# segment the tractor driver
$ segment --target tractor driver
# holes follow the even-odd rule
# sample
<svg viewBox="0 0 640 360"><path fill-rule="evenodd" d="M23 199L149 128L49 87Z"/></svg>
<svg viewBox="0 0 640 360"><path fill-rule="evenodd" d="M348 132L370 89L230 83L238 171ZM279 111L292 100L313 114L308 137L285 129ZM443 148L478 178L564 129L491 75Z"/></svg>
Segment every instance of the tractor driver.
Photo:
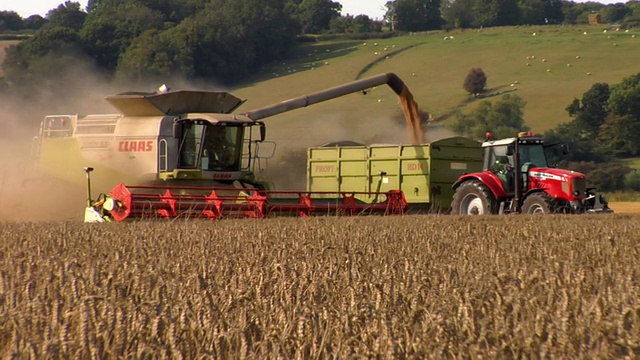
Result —
<svg viewBox="0 0 640 360"><path fill-rule="evenodd" d="M495 156L496 161L491 168L491 171L496 174L503 184L506 190L508 191L513 188L513 167L510 165L508 156Z"/></svg>
<svg viewBox="0 0 640 360"><path fill-rule="evenodd" d="M208 126L207 131L205 136L202 167L208 170L233 170L232 168L235 162L234 156L235 152L235 145L226 138L226 128L219 126Z"/></svg>

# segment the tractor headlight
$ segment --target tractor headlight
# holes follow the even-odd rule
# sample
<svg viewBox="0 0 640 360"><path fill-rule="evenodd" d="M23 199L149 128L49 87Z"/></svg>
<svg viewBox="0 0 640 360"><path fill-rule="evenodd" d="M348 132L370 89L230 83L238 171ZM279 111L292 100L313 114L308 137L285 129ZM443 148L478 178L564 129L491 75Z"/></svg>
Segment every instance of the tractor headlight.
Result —
<svg viewBox="0 0 640 360"><path fill-rule="evenodd" d="M581 195L579 190L575 190L574 189L573 194L575 197L579 197Z"/></svg>

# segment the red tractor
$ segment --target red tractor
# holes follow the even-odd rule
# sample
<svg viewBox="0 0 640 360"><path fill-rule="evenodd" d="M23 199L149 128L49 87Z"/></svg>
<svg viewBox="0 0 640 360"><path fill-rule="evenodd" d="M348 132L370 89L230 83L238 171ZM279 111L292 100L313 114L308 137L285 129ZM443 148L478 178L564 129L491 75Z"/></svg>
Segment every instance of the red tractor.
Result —
<svg viewBox="0 0 640 360"><path fill-rule="evenodd" d="M486 140L483 144L484 156L483 172L463 174L453 185L454 193L452 204L452 214L471 215L514 213L537 214L564 213L611 213L604 198L594 192L594 188L587 188L585 175L574 171L549 167L545 154L543 140L530 133L518 133L518 137L499 140L492 140L489 132Z"/></svg>

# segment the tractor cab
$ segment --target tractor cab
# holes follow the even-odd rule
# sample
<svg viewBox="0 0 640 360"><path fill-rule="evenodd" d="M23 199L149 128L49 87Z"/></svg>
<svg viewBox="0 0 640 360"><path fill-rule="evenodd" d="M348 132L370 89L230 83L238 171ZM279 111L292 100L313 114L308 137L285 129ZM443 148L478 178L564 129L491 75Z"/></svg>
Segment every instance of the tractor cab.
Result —
<svg viewBox="0 0 640 360"><path fill-rule="evenodd" d="M520 132L516 138L509 138L493 141L489 132L487 135L487 140L483 143L484 157L484 171L488 171L496 175L508 193L515 192L516 181L515 176L515 169L520 168L523 190L526 191L528 187L530 170L534 168L546 168L548 167L542 139L534 136L530 133Z"/></svg>

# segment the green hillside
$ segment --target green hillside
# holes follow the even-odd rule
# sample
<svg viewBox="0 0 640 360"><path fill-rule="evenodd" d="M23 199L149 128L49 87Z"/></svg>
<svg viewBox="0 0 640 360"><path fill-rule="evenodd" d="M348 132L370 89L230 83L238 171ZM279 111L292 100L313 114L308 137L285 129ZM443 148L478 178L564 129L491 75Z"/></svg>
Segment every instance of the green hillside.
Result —
<svg viewBox="0 0 640 360"><path fill-rule="evenodd" d="M618 83L625 77L640 72L640 30L614 31L606 27L545 27L535 26L460 31L450 33L438 32L380 40L327 42L302 45L292 60L276 63L266 68L249 83L233 90L234 94L249 101L239 110L244 111L348 82L359 78L393 71L404 80L423 110L430 113L443 125L452 119L449 115L456 109L468 112L479 100L471 101L461 86L470 67L481 67L486 73L491 94L513 91L528 103L524 110L526 123L536 132L542 132L570 119L564 109L575 98L580 98L595 82ZM280 147L293 148L305 147L341 139L382 142L408 142L402 123L391 118L400 114L397 96L385 86L373 89L365 94L354 94L268 119L270 139L277 141ZM438 132L430 132L428 138L441 137Z"/></svg>

